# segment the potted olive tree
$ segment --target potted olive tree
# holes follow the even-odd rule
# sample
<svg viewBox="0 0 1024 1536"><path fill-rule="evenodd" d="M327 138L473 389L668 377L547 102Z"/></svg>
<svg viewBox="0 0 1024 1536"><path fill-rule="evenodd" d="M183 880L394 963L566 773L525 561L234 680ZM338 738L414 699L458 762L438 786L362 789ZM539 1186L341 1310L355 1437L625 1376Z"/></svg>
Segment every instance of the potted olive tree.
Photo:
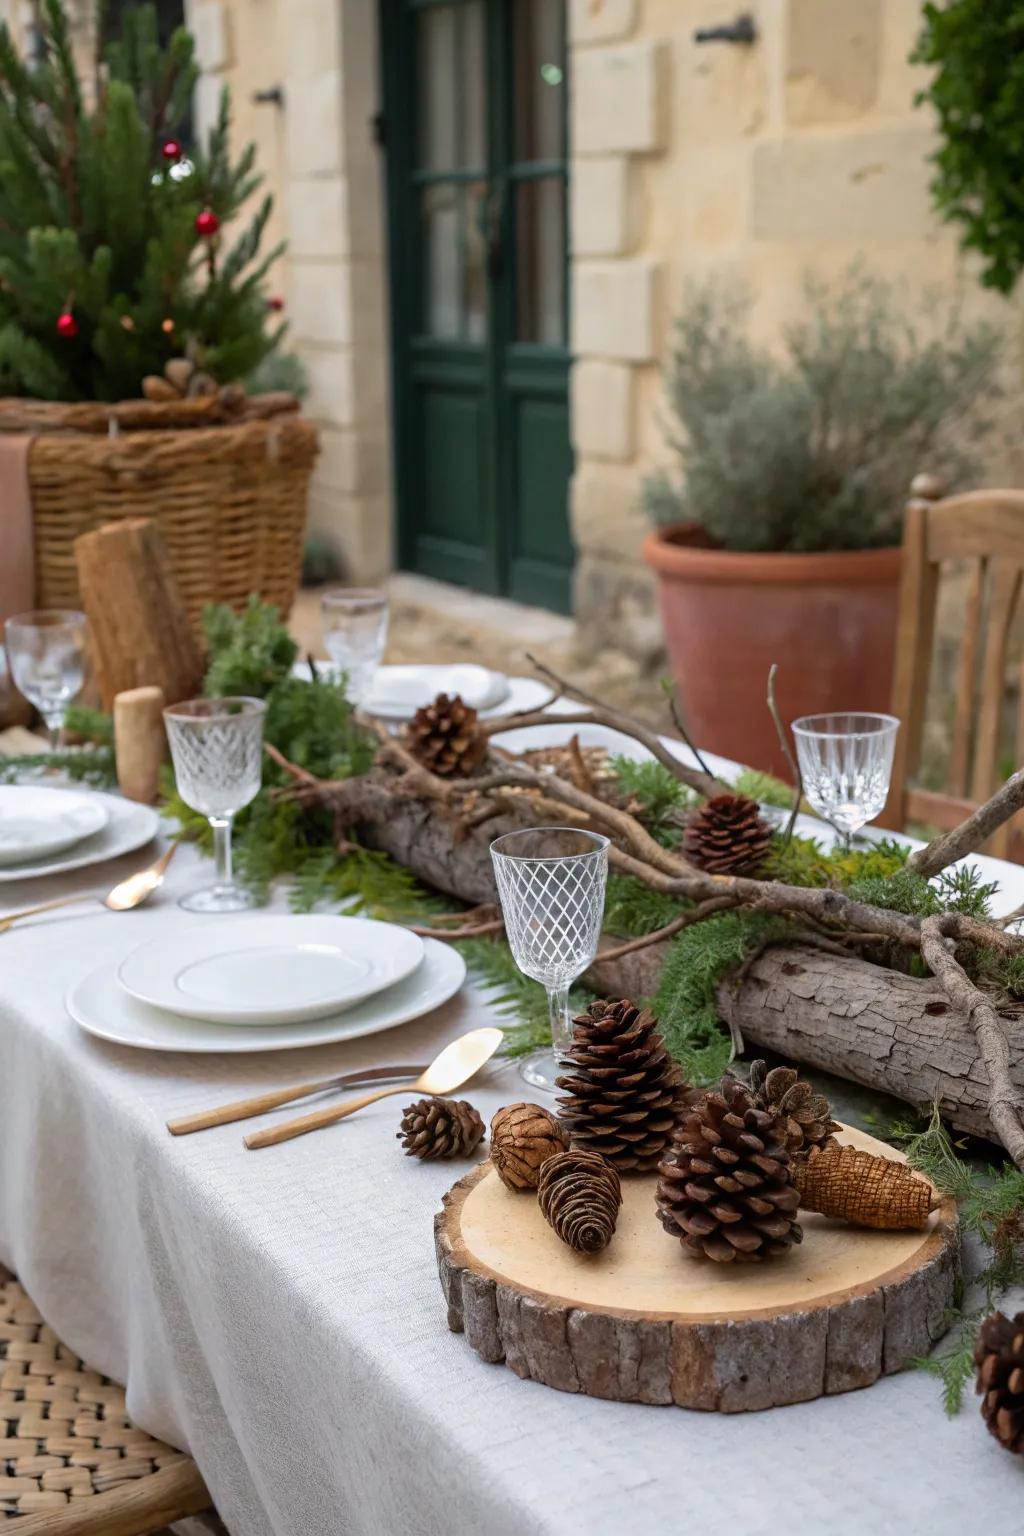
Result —
<svg viewBox="0 0 1024 1536"><path fill-rule="evenodd" d="M643 545L645 558L657 574L667 646L681 701L695 739L712 751L776 772L785 771L764 699L770 663L780 663L779 702L786 717L835 709L886 710L889 705L899 580L902 511L913 476L926 469L952 485L968 483L978 470L975 448L996 392L999 345L994 327L963 324L957 314L931 301L909 315L892 287L855 269L833 288L808 279L803 317L787 328L777 355L749 340L749 301L707 286L690 292L679 319L665 386L675 420L669 437L682 473L659 472L645 484L645 504L656 526Z"/></svg>

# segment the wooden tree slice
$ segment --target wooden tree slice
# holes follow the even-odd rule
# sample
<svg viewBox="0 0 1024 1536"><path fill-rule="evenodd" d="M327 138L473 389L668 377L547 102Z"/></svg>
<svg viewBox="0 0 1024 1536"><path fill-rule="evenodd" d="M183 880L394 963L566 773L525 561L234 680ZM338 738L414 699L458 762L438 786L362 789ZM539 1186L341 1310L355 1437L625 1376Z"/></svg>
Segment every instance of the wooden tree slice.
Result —
<svg viewBox="0 0 1024 1536"><path fill-rule="evenodd" d="M562 1390L611 1399L730 1412L767 1408L863 1387L925 1353L944 1330L960 1269L955 1202L945 1201L923 1232L879 1232L850 1228L812 1214L803 1214L804 1242L784 1258L769 1263L721 1266L688 1257L661 1227L654 1212L655 1177L623 1178L623 1204L611 1246L599 1255L580 1255L564 1246L544 1221L534 1195L507 1190L488 1161L456 1183L434 1223L439 1268L451 1330L462 1332L485 1361L504 1362L517 1374ZM841 1139L892 1158L892 1149L851 1128Z"/></svg>

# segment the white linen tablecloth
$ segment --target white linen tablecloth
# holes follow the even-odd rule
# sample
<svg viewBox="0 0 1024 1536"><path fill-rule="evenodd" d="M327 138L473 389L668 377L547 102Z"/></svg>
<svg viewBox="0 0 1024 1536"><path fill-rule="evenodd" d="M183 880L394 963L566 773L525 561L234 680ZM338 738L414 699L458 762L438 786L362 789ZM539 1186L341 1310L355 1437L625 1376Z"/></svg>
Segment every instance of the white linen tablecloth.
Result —
<svg viewBox="0 0 1024 1536"><path fill-rule="evenodd" d="M431 1223L443 1192L467 1165L407 1160L394 1139L403 1099L397 1096L334 1128L257 1153L244 1151L239 1124L174 1140L165 1119L265 1088L382 1062L424 1060L445 1041L488 1018L487 1005L472 988L428 1019L350 1044L250 1057L168 1055L114 1047L89 1038L66 1016L64 991L82 972L173 925L197 921L174 906L178 895L210 874L189 849L181 851L158 901L131 915L81 908L35 921L0 938L0 1259L19 1274L50 1323L90 1364L127 1384L129 1410L144 1428L192 1451L233 1536L619 1536L620 1532L741 1531L750 1536L823 1527L835 1536L961 1534L982 1518L987 1536L1020 1536L1024 1506L1024 1468L985 1433L973 1398L955 1421L944 1418L935 1381L915 1371L886 1379L865 1391L758 1414L729 1416L611 1403L556 1392L480 1361L461 1337L448 1332L434 1258ZM106 887L139 856L90 874L5 888L2 911L64 889ZM501 1103L531 1096L512 1065L466 1091L487 1120Z"/></svg>

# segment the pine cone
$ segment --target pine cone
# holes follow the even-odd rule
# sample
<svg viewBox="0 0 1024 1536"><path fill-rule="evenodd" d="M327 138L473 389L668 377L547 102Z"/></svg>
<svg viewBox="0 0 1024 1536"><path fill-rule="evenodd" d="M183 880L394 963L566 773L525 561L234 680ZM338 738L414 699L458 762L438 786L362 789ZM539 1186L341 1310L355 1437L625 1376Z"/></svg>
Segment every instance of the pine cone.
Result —
<svg viewBox="0 0 1024 1536"><path fill-rule="evenodd" d="M566 1093L557 1102L573 1148L600 1153L620 1171L653 1171L667 1146L686 1098L687 1086L683 1073L671 1059L652 1013L626 1000L597 1002L574 1020L574 1038L566 1056L570 1073L555 1080Z"/></svg>
<svg viewBox="0 0 1024 1536"><path fill-rule="evenodd" d="M811 1148L806 1157L794 1158L793 1177L803 1209L845 1221L853 1225L881 1230L907 1230L923 1228L938 1203L931 1185L914 1174L907 1165L846 1145L833 1144Z"/></svg>
<svg viewBox="0 0 1024 1536"><path fill-rule="evenodd" d="M757 803L744 795L722 794L709 799L689 818L683 840L683 852L699 868L712 874L734 874L755 869L765 858L772 840L772 829L762 817Z"/></svg>
<svg viewBox="0 0 1024 1536"><path fill-rule="evenodd" d="M749 1086L757 1107L777 1113L788 1151L795 1156L804 1154L814 1146L826 1146L834 1144L833 1132L841 1128L831 1117L829 1101L820 1094L790 1066L779 1066L769 1071L763 1059L751 1062Z"/></svg>
<svg viewBox="0 0 1024 1536"><path fill-rule="evenodd" d="M795 1218L800 1196L793 1184L790 1160L772 1114L756 1107L747 1088L726 1078L720 1092L708 1093L700 1104L687 1115L675 1135L672 1149L660 1164L657 1203L660 1221L671 1235L679 1237L685 1248L719 1262L752 1261L786 1253L791 1244L802 1241L802 1231Z"/></svg>
<svg viewBox="0 0 1024 1536"><path fill-rule="evenodd" d="M538 1185L541 1166L549 1158L567 1149L569 1144L568 1137L555 1117L547 1110L534 1104L517 1103L499 1109L491 1121L491 1160L503 1183L512 1190L535 1189Z"/></svg>
<svg viewBox="0 0 1024 1536"><path fill-rule="evenodd" d="M1024 1456L1024 1312L1019 1313L1012 1319L997 1311L984 1320L980 1328L975 1350L975 1360L978 1370L976 1391L983 1396L981 1412L990 1432L1010 1452Z"/></svg>
<svg viewBox="0 0 1024 1536"><path fill-rule="evenodd" d="M548 1158L541 1167L538 1190L539 1202L542 1213L561 1240L576 1250L591 1253L606 1247L614 1231L621 1200L620 1180L615 1170L601 1155L589 1151L569 1150Z"/></svg>
<svg viewBox="0 0 1024 1536"><path fill-rule="evenodd" d="M469 1156L474 1152L484 1135L484 1124L479 1114L468 1102L434 1097L420 1100L407 1106L403 1113L398 1138L403 1140L406 1156L415 1156L423 1160Z"/></svg>
<svg viewBox="0 0 1024 1536"><path fill-rule="evenodd" d="M406 728L406 744L417 761L434 773L443 777L467 777L473 774L483 761L487 750L487 739L478 731L476 710L464 703L460 696L439 693L432 703L419 709Z"/></svg>

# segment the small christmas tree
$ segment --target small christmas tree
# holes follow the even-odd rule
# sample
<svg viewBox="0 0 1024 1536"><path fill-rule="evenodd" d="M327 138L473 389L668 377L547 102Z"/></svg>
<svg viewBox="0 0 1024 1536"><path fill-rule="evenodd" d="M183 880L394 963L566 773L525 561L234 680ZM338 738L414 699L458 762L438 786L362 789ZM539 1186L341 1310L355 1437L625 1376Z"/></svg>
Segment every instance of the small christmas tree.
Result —
<svg viewBox="0 0 1024 1536"><path fill-rule="evenodd" d="M261 185L252 144L233 162L229 154L229 98L223 92L218 119L205 146L184 152L182 138L198 73L190 33L178 28L163 49L158 42L155 12L150 5L126 8L120 39L97 49L95 79L87 92L75 62L63 0L43 0L37 63L30 65L18 56L7 28L0 24L0 392L60 400L137 398L144 376L162 374L167 361L185 352L218 383L243 379L276 347L284 327L269 334L263 279L282 247L256 261L273 199L265 196L241 236L227 246L222 231ZM96 15L96 36L102 37L102 15Z"/></svg>

